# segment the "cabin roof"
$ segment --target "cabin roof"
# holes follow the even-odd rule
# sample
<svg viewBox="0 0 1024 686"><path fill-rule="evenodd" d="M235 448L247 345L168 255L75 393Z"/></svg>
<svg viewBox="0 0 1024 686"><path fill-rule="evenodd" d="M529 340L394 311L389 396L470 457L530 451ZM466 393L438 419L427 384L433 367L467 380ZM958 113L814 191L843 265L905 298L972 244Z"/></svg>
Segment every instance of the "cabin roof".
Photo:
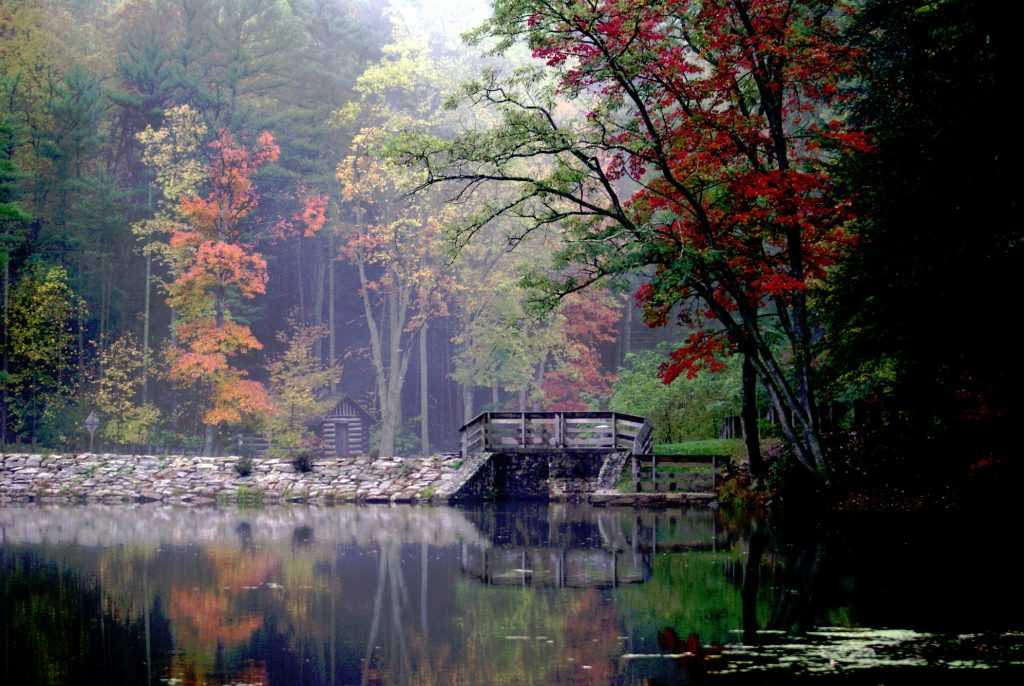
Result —
<svg viewBox="0 0 1024 686"><path fill-rule="evenodd" d="M352 406L359 417L372 424L374 419L361 405L349 396L345 394L332 396L332 404L331 408L325 416L325 418L331 414L347 401Z"/></svg>

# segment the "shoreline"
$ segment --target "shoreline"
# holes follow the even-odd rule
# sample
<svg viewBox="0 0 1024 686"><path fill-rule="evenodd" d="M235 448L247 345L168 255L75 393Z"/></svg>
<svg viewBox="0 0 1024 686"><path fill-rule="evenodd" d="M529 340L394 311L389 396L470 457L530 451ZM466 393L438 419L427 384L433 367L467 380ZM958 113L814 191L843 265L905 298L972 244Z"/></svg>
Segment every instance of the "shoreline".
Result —
<svg viewBox="0 0 1024 686"><path fill-rule="evenodd" d="M47 504L124 504L156 503L184 506L307 504L325 505L355 503L377 504L396 503L447 504L447 498L437 496L437 491L455 481L463 460L449 455L371 460L367 457L316 459L310 472L298 472L289 459L253 458L251 475L240 477L234 469L239 457L199 457L113 454L109 453L52 454L0 453L0 505ZM549 499L554 502L576 501L601 506L669 507L696 504L706 505L715 500L713 494L676 492L648 493L622 493L605 490L589 493L575 493Z"/></svg>

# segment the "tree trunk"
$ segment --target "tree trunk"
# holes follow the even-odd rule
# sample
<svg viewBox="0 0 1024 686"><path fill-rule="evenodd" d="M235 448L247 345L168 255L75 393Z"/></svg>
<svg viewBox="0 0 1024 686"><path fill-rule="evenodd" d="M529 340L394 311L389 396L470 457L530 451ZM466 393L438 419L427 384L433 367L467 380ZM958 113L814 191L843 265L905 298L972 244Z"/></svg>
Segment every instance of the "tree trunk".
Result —
<svg viewBox="0 0 1024 686"><path fill-rule="evenodd" d="M744 354L742 372L742 427L751 475L758 480L764 477L764 466L760 450L756 394L757 374L749 355Z"/></svg>
<svg viewBox="0 0 1024 686"><path fill-rule="evenodd" d="M327 271L328 275L328 322L329 332L328 364L332 369L336 362L336 315L335 292L335 248L333 231L328 236L329 241ZM335 384L332 376L329 389L333 397L335 390Z"/></svg>
<svg viewBox="0 0 1024 686"><path fill-rule="evenodd" d="M527 387L523 387L519 392L519 412L527 412L527 405L528 391Z"/></svg>
<svg viewBox="0 0 1024 686"><path fill-rule="evenodd" d="M325 292L326 290L325 285L325 260L323 255L318 252L318 257L314 277L314 281L315 289L313 293L312 315L311 319L317 326L321 326L324 322L324 313L323 315ZM318 337L314 344L314 354L318 363L322 364L323 360L323 339Z"/></svg>
<svg viewBox="0 0 1024 686"><path fill-rule="evenodd" d="M420 418L421 450L424 456L430 455L429 434L429 410L428 377L428 342L427 338L428 326L425 321L419 332L420 396Z"/></svg>
<svg viewBox="0 0 1024 686"><path fill-rule="evenodd" d="M633 311L634 307L633 300L631 296L626 298L624 325L622 351L623 351L622 362L624 363L626 358L632 353L632 333Z"/></svg>
<svg viewBox="0 0 1024 686"><path fill-rule="evenodd" d="M546 363L548 357L546 353L538 365L537 373L535 379L534 387L540 391L546 372ZM537 411L545 409L534 404L533 409Z"/></svg>
<svg viewBox="0 0 1024 686"><path fill-rule="evenodd" d="M143 338L142 343L143 356L142 367L142 404L148 403L148 383L149 351L151 299L151 265L152 257L147 252L145 265L144 304Z"/></svg>
<svg viewBox="0 0 1024 686"><path fill-rule="evenodd" d="M297 288L299 315L299 320L302 324L307 322L305 302L302 252L302 241L299 237L295 242L296 250L296 268Z"/></svg>
<svg viewBox="0 0 1024 686"><path fill-rule="evenodd" d="M500 392L498 383L496 381L491 384L491 407L492 411L497 411L499 408L500 396Z"/></svg>
<svg viewBox="0 0 1024 686"><path fill-rule="evenodd" d="M473 391L471 386L467 384L462 384L462 391L463 417L463 425L468 423L474 418L473 409Z"/></svg>
<svg viewBox="0 0 1024 686"><path fill-rule="evenodd" d="M213 456L215 432L215 427L211 425L206 425L205 428L204 453L205 456Z"/></svg>

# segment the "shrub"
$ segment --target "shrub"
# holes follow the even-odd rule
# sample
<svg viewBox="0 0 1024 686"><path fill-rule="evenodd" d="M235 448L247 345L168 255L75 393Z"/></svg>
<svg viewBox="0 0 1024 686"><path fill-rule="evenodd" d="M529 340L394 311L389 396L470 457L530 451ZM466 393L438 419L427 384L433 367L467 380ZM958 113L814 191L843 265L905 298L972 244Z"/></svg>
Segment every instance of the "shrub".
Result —
<svg viewBox="0 0 1024 686"><path fill-rule="evenodd" d="M252 458L248 456L244 456L237 461L234 466L236 473L241 477L246 477L252 474L253 468L253 462Z"/></svg>
<svg viewBox="0 0 1024 686"><path fill-rule="evenodd" d="M306 473L313 471L314 457L312 451L301 451L294 454L292 462L297 472Z"/></svg>

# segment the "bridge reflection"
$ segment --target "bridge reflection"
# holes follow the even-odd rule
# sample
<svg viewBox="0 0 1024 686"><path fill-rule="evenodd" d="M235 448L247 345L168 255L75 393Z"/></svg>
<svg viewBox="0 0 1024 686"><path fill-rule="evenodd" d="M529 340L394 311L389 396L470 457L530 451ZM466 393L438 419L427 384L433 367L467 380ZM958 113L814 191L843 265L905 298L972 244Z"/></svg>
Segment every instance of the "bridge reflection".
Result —
<svg viewBox="0 0 1024 686"><path fill-rule="evenodd" d="M477 526L481 534L477 542L463 541L460 547L460 569L463 574L486 584L567 588L611 588L624 584L640 584L651 578L654 557L660 552L691 551L713 551L727 543L720 539L717 521L712 511L706 509L657 511L607 510L579 506L555 504L529 508L517 507L514 512L495 508L465 511L467 518Z"/></svg>

